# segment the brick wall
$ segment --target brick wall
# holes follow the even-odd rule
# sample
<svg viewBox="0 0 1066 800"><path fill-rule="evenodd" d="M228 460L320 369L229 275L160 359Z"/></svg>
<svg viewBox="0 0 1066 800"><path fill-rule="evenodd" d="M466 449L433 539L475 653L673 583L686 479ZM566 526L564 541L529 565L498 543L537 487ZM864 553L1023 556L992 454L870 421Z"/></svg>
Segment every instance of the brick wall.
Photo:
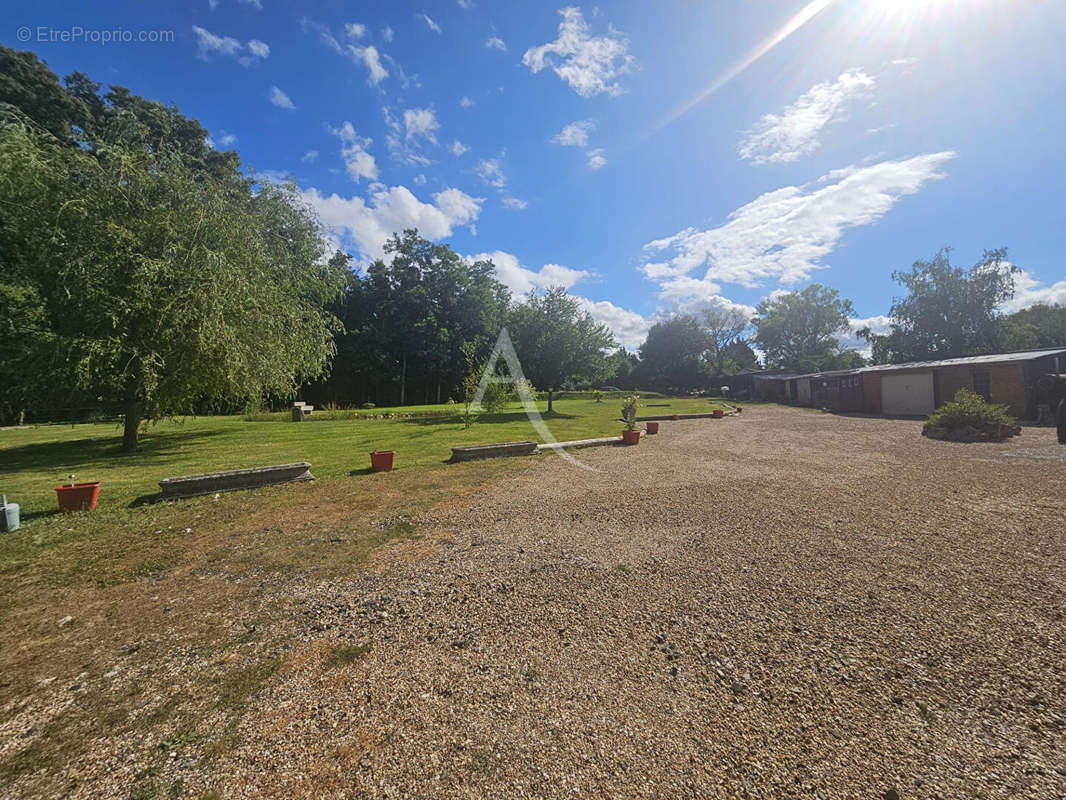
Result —
<svg viewBox="0 0 1066 800"><path fill-rule="evenodd" d="M1008 405L1012 415L1021 418L1025 416L1026 402L1022 363L1007 363L1005 364L973 365L961 365L949 367L942 367L935 370L936 401L938 406L953 399L957 391L962 388L974 389L974 372L986 372L989 376L989 392L991 402Z"/></svg>

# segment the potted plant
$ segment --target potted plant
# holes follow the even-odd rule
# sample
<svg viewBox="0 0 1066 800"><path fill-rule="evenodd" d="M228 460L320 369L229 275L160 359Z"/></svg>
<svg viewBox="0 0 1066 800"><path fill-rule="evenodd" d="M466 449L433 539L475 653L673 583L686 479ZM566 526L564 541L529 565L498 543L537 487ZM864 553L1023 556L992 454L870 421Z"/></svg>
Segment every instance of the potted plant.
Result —
<svg viewBox="0 0 1066 800"><path fill-rule="evenodd" d="M622 419L626 426L622 433L622 440L627 445L634 445L639 444L640 432L636 426L637 398L636 394L624 398L622 409Z"/></svg>
<svg viewBox="0 0 1066 800"><path fill-rule="evenodd" d="M394 451L379 451L375 450L370 453L372 468L375 472L387 472L393 470L394 458L395 455Z"/></svg>
<svg viewBox="0 0 1066 800"><path fill-rule="evenodd" d="M96 508L100 489L100 482L82 483L75 483L75 474L68 475L71 482L70 485L57 486L56 490L59 507L61 511L70 512L81 510L92 510Z"/></svg>
<svg viewBox="0 0 1066 800"><path fill-rule="evenodd" d="M724 415L724 411L721 409L714 409L712 412L713 418L718 419L722 418Z"/></svg>
<svg viewBox="0 0 1066 800"><path fill-rule="evenodd" d="M650 421L646 423L646 432L650 435L654 435L658 433L659 425L658 421Z"/></svg>

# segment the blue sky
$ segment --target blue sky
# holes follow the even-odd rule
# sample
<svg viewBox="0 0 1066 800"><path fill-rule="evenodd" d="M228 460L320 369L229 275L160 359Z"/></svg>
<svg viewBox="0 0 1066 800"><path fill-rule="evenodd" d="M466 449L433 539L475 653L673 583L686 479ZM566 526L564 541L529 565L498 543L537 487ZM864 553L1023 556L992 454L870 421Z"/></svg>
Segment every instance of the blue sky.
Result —
<svg viewBox="0 0 1066 800"><path fill-rule="evenodd" d="M1063 132L1066 125L1066 3L1054 0L919 0L612 3L589 5L451 0L280 3L275 0L206 0L185 4L98 2L81 5L40 1L8 3L4 44L37 52L60 76L75 70L179 107L209 128L215 147L238 149L245 165L271 176L291 175L342 245L364 262L378 254L391 231L412 225L470 257L490 254L513 291L563 282L632 349L655 318L708 305L752 305L772 293L821 281L853 300L858 318L881 327L896 287L889 274L950 244L959 263L971 264L985 248L1005 246L1021 270L1015 308L1041 301L1066 302ZM171 43L60 41L76 25L87 31L174 31Z"/></svg>

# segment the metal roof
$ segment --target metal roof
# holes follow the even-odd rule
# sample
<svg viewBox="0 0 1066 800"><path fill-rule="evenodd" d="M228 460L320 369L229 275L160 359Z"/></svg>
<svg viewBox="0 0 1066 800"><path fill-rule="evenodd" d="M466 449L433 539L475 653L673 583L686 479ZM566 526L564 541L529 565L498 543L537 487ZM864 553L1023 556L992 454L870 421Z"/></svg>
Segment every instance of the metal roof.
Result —
<svg viewBox="0 0 1066 800"><path fill-rule="evenodd" d="M1066 355L1066 347L1056 349L1038 350L965 357L938 360L876 365L845 370L839 370L802 374L782 374L752 375L753 380L774 380L815 379L853 375L869 372L882 372L902 370L924 369L973 364L990 364L1029 361L1059 355Z"/></svg>
<svg viewBox="0 0 1066 800"><path fill-rule="evenodd" d="M913 369L923 369L972 364L988 364L1027 361L1058 355L1066 355L1066 347L1057 349L1026 351L1011 353L994 354L938 360L877 365L861 368L861 372Z"/></svg>

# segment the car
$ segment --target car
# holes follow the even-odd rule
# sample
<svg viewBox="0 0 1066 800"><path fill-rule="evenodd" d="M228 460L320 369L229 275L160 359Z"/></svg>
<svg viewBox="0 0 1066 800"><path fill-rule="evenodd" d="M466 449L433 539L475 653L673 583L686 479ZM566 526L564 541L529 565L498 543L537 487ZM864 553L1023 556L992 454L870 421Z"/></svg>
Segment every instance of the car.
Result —
<svg viewBox="0 0 1066 800"><path fill-rule="evenodd" d="M599 391L613 391L611 392L623 391L617 387L611 386L604 386L599 388Z"/></svg>

